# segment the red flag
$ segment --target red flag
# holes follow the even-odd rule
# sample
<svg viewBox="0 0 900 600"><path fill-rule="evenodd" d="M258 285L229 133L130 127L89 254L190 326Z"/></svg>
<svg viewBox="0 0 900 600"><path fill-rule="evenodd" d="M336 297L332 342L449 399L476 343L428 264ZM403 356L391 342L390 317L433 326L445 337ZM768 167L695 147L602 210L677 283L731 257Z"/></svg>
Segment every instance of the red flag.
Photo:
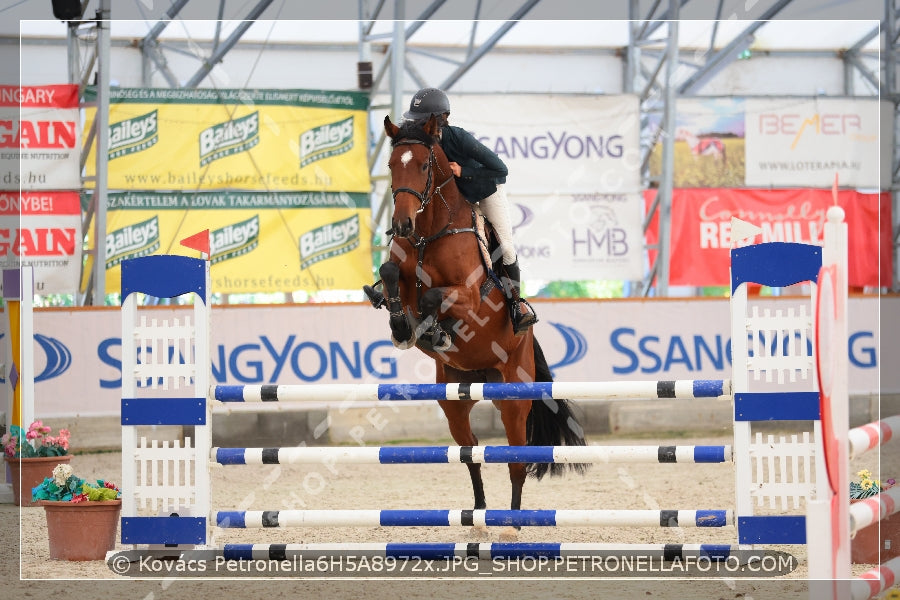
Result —
<svg viewBox="0 0 900 600"><path fill-rule="evenodd" d="M181 240L180 244L186 247L197 250L209 256L210 252L209 229L207 229Z"/></svg>

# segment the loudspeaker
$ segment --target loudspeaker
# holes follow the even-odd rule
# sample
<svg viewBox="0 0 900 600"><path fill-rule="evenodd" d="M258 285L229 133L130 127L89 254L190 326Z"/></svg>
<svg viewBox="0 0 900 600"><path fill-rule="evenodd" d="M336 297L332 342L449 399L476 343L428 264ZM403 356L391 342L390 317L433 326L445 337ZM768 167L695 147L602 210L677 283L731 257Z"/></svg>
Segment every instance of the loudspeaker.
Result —
<svg viewBox="0 0 900 600"><path fill-rule="evenodd" d="M81 0L52 0L53 17L64 21L80 19L82 15Z"/></svg>

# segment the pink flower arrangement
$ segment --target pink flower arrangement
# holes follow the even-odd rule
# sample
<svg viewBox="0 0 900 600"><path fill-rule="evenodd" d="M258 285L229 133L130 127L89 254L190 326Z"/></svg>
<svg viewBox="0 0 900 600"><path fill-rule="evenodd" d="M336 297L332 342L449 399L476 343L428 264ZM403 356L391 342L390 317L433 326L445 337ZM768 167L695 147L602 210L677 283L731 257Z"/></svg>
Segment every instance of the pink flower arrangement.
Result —
<svg viewBox="0 0 900 600"><path fill-rule="evenodd" d="M26 432L16 425L12 426L9 433L5 434L0 441L2 443L5 456L11 458L21 458L59 456L68 455L70 432L66 429L60 429L57 436L50 435L52 430L49 426L45 426L39 419L31 424Z"/></svg>

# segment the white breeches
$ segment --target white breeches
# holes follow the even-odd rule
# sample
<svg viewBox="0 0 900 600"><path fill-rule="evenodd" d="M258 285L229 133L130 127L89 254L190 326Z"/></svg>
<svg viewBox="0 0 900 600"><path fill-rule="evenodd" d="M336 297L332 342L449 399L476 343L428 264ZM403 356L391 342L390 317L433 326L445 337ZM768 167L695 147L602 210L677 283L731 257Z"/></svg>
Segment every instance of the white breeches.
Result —
<svg viewBox="0 0 900 600"><path fill-rule="evenodd" d="M511 264L516 261L516 251L513 243L511 222L504 184L498 184L496 193L481 200L479 204L481 212L493 226L501 248L504 264Z"/></svg>

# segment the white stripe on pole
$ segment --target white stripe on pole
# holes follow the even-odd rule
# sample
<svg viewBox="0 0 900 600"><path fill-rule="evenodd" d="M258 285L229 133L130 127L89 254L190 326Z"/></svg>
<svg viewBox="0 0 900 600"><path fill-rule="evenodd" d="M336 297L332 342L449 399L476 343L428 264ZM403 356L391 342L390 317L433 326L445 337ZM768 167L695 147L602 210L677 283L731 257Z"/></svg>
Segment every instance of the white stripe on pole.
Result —
<svg viewBox="0 0 900 600"><path fill-rule="evenodd" d="M852 600L868 600L877 596L900 580L900 557L895 557L887 562L864 573L852 581L851 588Z"/></svg>
<svg viewBox="0 0 900 600"><path fill-rule="evenodd" d="M900 415L896 415L879 421L871 423L849 430L848 435L850 446L850 459L855 458L866 452L879 446L885 443L886 436L889 442L893 437L894 432L900 433Z"/></svg>
<svg viewBox="0 0 900 600"><path fill-rule="evenodd" d="M851 534L888 517L900 511L900 485L889 489L879 494L851 504L849 509L851 528Z"/></svg>

